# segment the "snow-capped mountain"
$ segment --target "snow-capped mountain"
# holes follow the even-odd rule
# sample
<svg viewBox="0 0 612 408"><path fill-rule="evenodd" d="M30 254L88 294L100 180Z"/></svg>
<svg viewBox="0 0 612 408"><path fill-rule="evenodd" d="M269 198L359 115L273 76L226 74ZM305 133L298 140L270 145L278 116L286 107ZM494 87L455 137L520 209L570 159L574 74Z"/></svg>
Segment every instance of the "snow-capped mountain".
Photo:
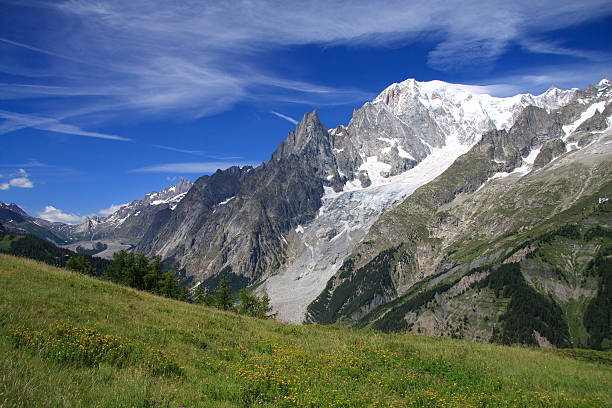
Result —
<svg viewBox="0 0 612 408"><path fill-rule="evenodd" d="M68 243L63 237L57 235L53 232L51 226L54 224L48 221L33 217L29 215L15 203L7 204L0 202L0 224L9 232L20 234L32 234L48 240L59 245Z"/></svg>
<svg viewBox="0 0 612 408"><path fill-rule="evenodd" d="M311 288L325 282L317 298L307 306L306 320L314 322L351 324L379 329L452 336L487 341L517 342L545 346L601 347L602 337L591 327L586 327L591 339L567 329L591 320L585 311L569 312L576 303L598 305L597 280L590 271L607 252L610 244L610 197L612 190L612 84L607 78L583 91L575 90L565 99L563 91L550 91L532 99L544 105L530 104L514 116L508 129L492 129L476 137L476 143L432 180L423 185L370 223L362 235L359 228L350 228L349 233L359 241L343 259L327 269L316 268L326 263L302 264L299 276L291 267L268 280L273 301L287 320L300 321L302 306L314 289L305 296L295 295L292 286ZM434 156L435 152L410 171L389 179L386 184L357 191L361 196L370 190L376 193L360 198L362 202L381 201L381 186L398 192L407 190L396 182L416 171ZM319 249L311 254L338 252L332 248L339 239L331 234L330 245L325 245L323 237L316 241ZM456 146L463 146L470 139L455 137ZM335 269L336 273L326 282L324 275ZM300 226L300 233L307 234L310 226ZM322 210L312 225L328 213ZM523 305L512 310L509 301ZM354 192L327 195L341 197ZM546 308L553 312L542 319ZM306 278L312 285L301 283ZM436 161L442 170L446 166Z"/></svg>
<svg viewBox="0 0 612 408"><path fill-rule="evenodd" d="M53 222L30 216L15 204L5 204L0 201L0 222L11 232L32 234L60 245L67 245L73 249L80 245L87 247L85 241L106 240L105 244L111 244L112 249L127 248L135 244L168 212L172 212L187 193L193 184L187 179L182 179L179 183L161 191L147 194L142 198L123 205L117 210L108 216L104 217L93 216L84 218L82 224L72 225L57 222ZM113 250L109 250L105 255L111 256Z"/></svg>
<svg viewBox="0 0 612 408"><path fill-rule="evenodd" d="M398 205L417 189L444 173L459 156L468 152L487 132L511 130L528 106L541 111L530 111L523 118L525 122L544 120L541 112L547 115L562 110L544 131L556 136L563 125L574 124L592 104L604 100L610 87L606 80L584 91L551 89L540 95L523 94L505 98L497 98L482 93L482 89L436 81L424 82L410 80L389 86L379 96L356 111L348 125L329 130L320 122L317 112L308 113L272 155L270 160L257 168L233 168L200 178L169 217L140 241L136 250L174 260L176 268L200 282L222 271L248 279L251 284L266 282L260 288L267 291L280 318L300 323L308 305L321 291L381 215ZM533 140L540 146L524 145L524 159L521 152L500 167L500 171L510 171L531 159L530 153L539 147L545 155L533 154L543 163L546 155L558 156L558 146L542 145L548 138L539 136ZM506 146L500 152L513 150ZM522 123L516 129L528 126Z"/></svg>
<svg viewBox="0 0 612 408"><path fill-rule="evenodd" d="M294 230L298 238L291 241L295 261L286 265L284 270L268 279L265 287L280 318L301 323L307 306L325 286L357 244L362 241L369 228L383 213L402 201L419 187L429 182L445 171L459 156L469 151L485 132L495 129L509 129L526 106L538 106L550 111L569 104L580 95L590 100L577 89L563 91L553 88L540 95L522 94L507 98L498 98L484 94L471 92L471 88L439 81L419 82L411 79L388 87L372 103L367 103L355 113L348 127L340 126L330 132L334 146L334 151L341 173L353 174L340 192L328 189L322 199L322 205L316 218L309 224ZM354 163L353 169L341 164Z"/></svg>
<svg viewBox="0 0 612 408"><path fill-rule="evenodd" d="M126 238L132 240L134 243L144 235L158 212L166 209L173 210L193 185L189 179L181 179L179 183L161 191L147 194L142 198L121 206L118 210L106 217L86 217L81 224L68 227L68 234L72 242L82 240L90 240L104 238Z"/></svg>
<svg viewBox="0 0 612 408"><path fill-rule="evenodd" d="M387 177L403 173L421 161L435 149L454 144L470 146L477 142L482 134L492 129L509 129L524 107L531 105L543 108L549 111L566 105L575 99L578 89L563 91L553 87L541 95L522 94L505 98L495 97L482 93L483 88L448 83L440 81L420 82L411 79L390 86L356 112L347 127L341 126L332 130L334 153L337 159L339 173L347 176L348 180L356 179L348 186L355 187L368 187L371 183L380 184Z"/></svg>
<svg viewBox="0 0 612 408"><path fill-rule="evenodd" d="M586 149L610 131L612 83L606 79L584 90L562 90L552 87L541 95L522 94L504 98L494 97L483 92L485 88L445 83L440 81L420 82L411 79L390 86L355 112L348 124L329 129L321 123L316 111L307 114L272 154L270 160L258 167L234 167L201 177L192 185L186 180L159 193L155 192L124 206L106 218L92 217L79 226L56 225L57 234L74 240L119 239L149 256L160 256L185 276L202 282L220 273L232 274L268 293L274 309L282 320L301 322L306 315L307 309L324 291L334 297L335 283L350 259L359 269L392 245L402 244L407 223L422 225L409 214L394 217L391 224L400 229L384 236L379 226L392 229L385 221L422 186L439 184L441 179L451 179L460 186L446 185L431 192L431 200L453 200L458 193L471 193L492 183L515 179L545 168L573 149L588 152L608 149L607 145ZM389 292L356 306L363 313L377 308L393 297ZM440 260L431 258L422 265L420 279L434 273ZM402 277L396 295L415 283ZM484 168L470 169L470 157L476 157L474 167L484 160ZM436 246L428 242L429 247L419 248L425 255ZM449 171L457 171L461 180L454 180ZM316 312L308 316L316 321Z"/></svg>

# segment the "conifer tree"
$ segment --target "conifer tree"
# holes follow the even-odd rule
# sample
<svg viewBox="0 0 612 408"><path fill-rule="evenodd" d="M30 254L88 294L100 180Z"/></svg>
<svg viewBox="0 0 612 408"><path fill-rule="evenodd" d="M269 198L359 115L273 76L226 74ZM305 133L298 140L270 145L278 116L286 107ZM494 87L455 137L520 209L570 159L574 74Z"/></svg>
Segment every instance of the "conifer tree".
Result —
<svg viewBox="0 0 612 408"><path fill-rule="evenodd" d="M66 264L66 268L74 271L90 275L94 275L94 271L90 263L85 259L83 255L77 255L72 257L68 260Z"/></svg>
<svg viewBox="0 0 612 408"><path fill-rule="evenodd" d="M216 293L217 307L223 310L230 310L233 305L233 298L229 284L225 275L223 275L219 282L218 288Z"/></svg>

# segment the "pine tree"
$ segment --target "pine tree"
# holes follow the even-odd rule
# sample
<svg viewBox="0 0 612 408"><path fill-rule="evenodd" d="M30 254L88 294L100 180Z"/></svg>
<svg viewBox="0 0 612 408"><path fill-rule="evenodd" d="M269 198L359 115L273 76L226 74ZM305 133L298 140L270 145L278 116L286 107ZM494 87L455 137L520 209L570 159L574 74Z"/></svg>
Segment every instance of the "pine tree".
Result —
<svg viewBox="0 0 612 408"><path fill-rule="evenodd" d="M193 302L197 304L201 304L204 303L204 299L206 295L202 284L201 284L196 287L193 297Z"/></svg>
<svg viewBox="0 0 612 408"><path fill-rule="evenodd" d="M90 263L85 259L83 255L77 255L72 257L68 260L66 264L66 268L74 271L90 275L94 275L94 271Z"/></svg>
<svg viewBox="0 0 612 408"><path fill-rule="evenodd" d="M258 304L257 317L264 318L270 317L269 313L271 312L272 308L270 305L270 299L267 293L264 293ZM274 315L272 316L271 317L274 317Z"/></svg>
<svg viewBox="0 0 612 408"><path fill-rule="evenodd" d="M175 278L175 271L171 270L163 274L158 284L158 293L163 296L170 298L179 299L181 295L181 291L178 284L177 280Z"/></svg>
<svg viewBox="0 0 612 408"><path fill-rule="evenodd" d="M223 310L230 310L233 305L233 298L229 284L225 275L223 275L220 280L218 288L216 293L217 307Z"/></svg>
<svg viewBox="0 0 612 408"><path fill-rule="evenodd" d="M255 312L259 303L258 299L255 295L251 295L246 288L242 288L239 292L239 298L240 302L238 306L238 313L253 316L255 315Z"/></svg>

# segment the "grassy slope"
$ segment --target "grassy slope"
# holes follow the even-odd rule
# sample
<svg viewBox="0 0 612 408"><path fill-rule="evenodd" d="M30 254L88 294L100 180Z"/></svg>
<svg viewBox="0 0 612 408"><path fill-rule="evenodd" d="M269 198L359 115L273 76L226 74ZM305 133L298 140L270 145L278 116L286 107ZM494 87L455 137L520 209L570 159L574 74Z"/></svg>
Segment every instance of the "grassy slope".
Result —
<svg viewBox="0 0 612 408"><path fill-rule="evenodd" d="M547 352L526 348L504 347L447 339L362 331L331 326L293 326L271 321L258 320L154 296L28 260L0 254L0 407L107 407L130 406L198 407L251 406L260 403L264 406L515 406L612 406L612 358L610 354L580 351ZM116 336L124 343L142 344L165 351L181 368L181 374L155 375L136 359L120 366L103 363L91 366L56 361L28 346L16 347L10 334L12 330L53 332L53 327L64 323L96 329L100 334Z"/></svg>

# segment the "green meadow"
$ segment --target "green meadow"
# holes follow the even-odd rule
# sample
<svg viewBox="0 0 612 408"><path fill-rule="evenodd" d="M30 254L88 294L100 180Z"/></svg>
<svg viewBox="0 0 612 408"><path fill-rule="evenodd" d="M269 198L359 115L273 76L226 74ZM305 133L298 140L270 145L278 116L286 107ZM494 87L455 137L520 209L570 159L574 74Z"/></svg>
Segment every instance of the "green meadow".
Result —
<svg viewBox="0 0 612 408"><path fill-rule="evenodd" d="M612 407L612 353L573 349L550 350L482 344L444 338L436 338L316 325L297 326L259 319L160 297L26 259L0 254L0 407L326 407Z"/></svg>

